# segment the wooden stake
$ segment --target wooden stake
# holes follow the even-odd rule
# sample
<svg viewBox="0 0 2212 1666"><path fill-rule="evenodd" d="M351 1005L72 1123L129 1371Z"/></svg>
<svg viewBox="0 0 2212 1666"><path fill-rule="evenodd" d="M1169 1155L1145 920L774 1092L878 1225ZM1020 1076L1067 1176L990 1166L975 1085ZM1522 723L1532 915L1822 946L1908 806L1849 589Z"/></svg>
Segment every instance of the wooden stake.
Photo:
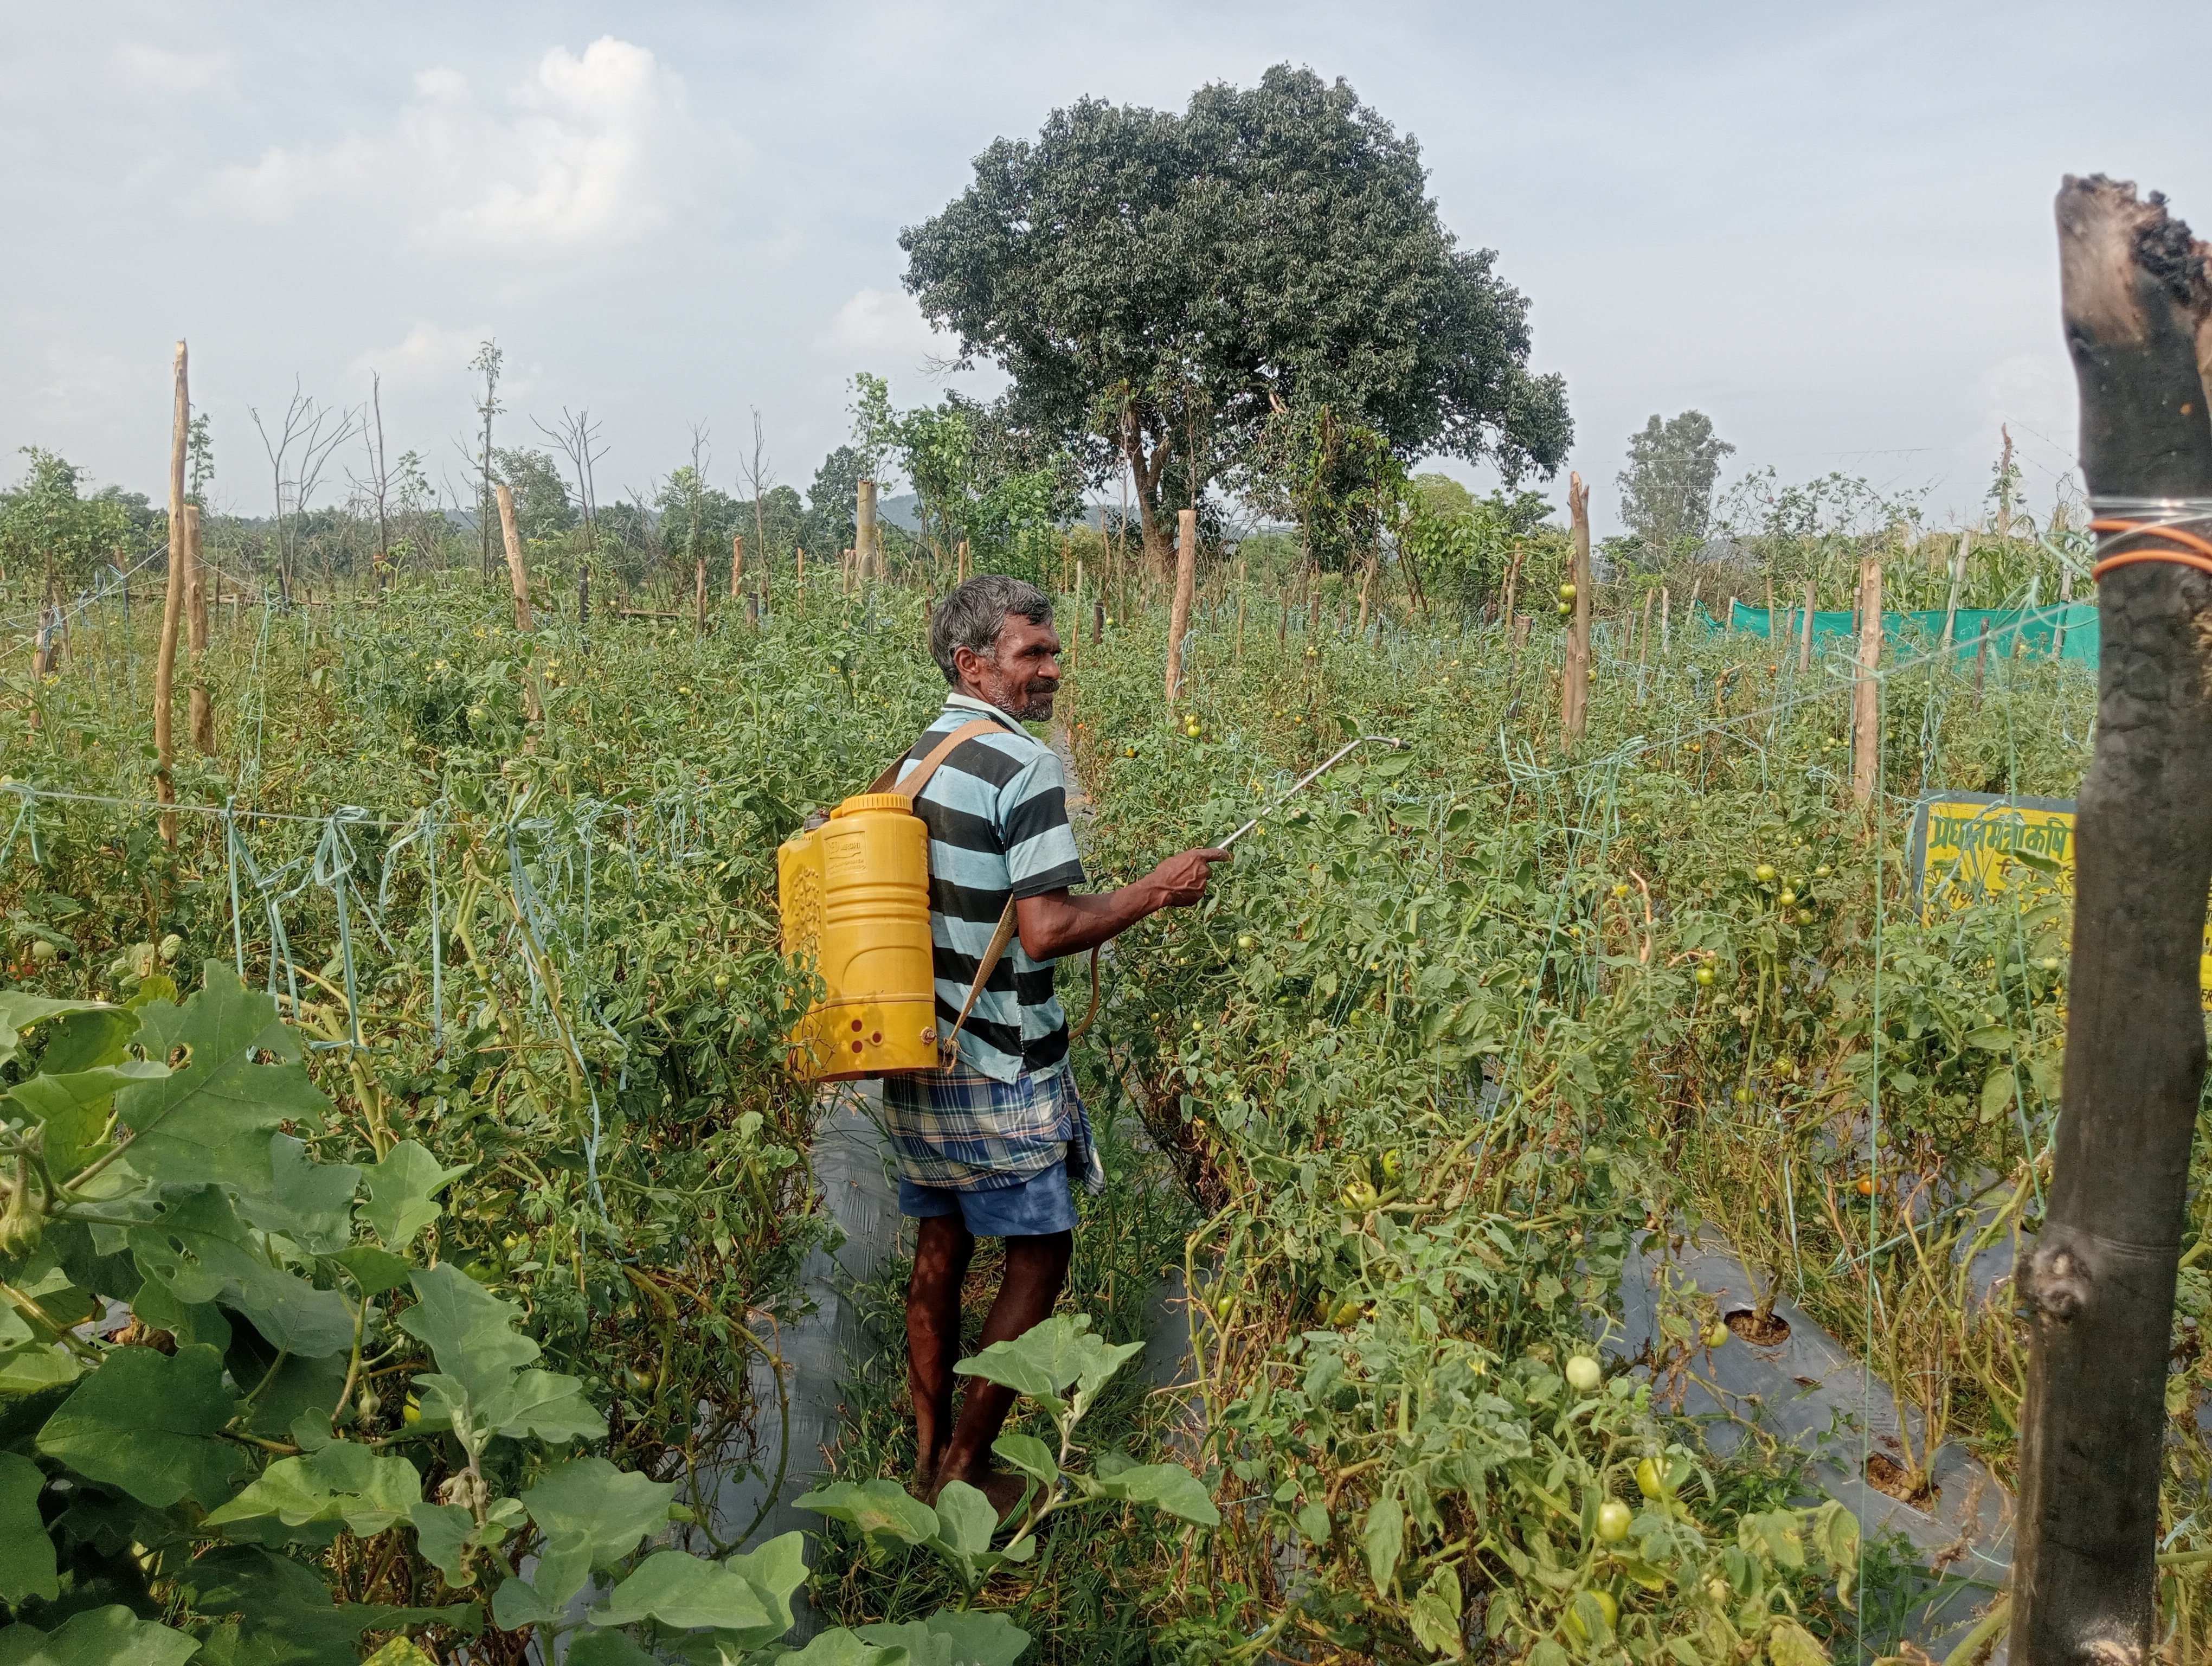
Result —
<svg viewBox="0 0 2212 1666"><path fill-rule="evenodd" d="M1587 488L1578 472L1571 472L1568 494L1572 538L1570 575L1576 591L1561 691L1563 737L1570 743L1585 732L1589 667L1590 580L1590 537Z"/></svg>
<svg viewBox="0 0 2212 1666"><path fill-rule="evenodd" d="M1662 586L1661 592L1661 635L1662 660L1671 658L1671 596L1668 588Z"/></svg>
<svg viewBox="0 0 2212 1666"><path fill-rule="evenodd" d="M969 576L969 547L967 540L962 539L957 544L956 554L956 582L965 583Z"/></svg>
<svg viewBox="0 0 2212 1666"><path fill-rule="evenodd" d="M198 505L185 505L185 544L187 567L186 595L188 639L193 678L190 692L190 727L195 749L203 756L211 756L216 749L210 696L204 683L204 657L209 644L209 619L204 569L201 547L201 510Z"/></svg>
<svg viewBox="0 0 2212 1666"><path fill-rule="evenodd" d="M1978 641L1975 665L1973 703L1976 709L1979 708L1984 691L1986 666L1990 651L1990 622L1986 617L1980 621Z"/></svg>
<svg viewBox="0 0 2212 1666"><path fill-rule="evenodd" d="M1804 582L1803 602L1798 671L1802 675L1809 672L1814 637L1814 615L1815 608L1815 594L1814 581L1808 577Z"/></svg>
<svg viewBox="0 0 2212 1666"><path fill-rule="evenodd" d="M1171 707L1176 701L1183 683L1183 638L1188 628L1195 573L1197 534L1195 509L1179 510L1175 591L1171 605L1165 682L1165 699Z"/></svg>
<svg viewBox="0 0 2212 1666"><path fill-rule="evenodd" d="M1095 648L1103 642L1103 634L1105 619L1105 604L1103 597L1094 601L1093 609L1093 643Z"/></svg>
<svg viewBox="0 0 2212 1666"><path fill-rule="evenodd" d="M1647 663L1651 614L1656 595L1648 590L1642 612L1641 623L1638 633L1638 662L1640 668Z"/></svg>
<svg viewBox="0 0 2212 1666"><path fill-rule="evenodd" d="M733 599L741 594L744 565L744 542L743 533L733 534L732 547L732 562L730 594Z"/></svg>
<svg viewBox="0 0 2212 1666"><path fill-rule="evenodd" d="M1241 663L1247 600L1247 583L1249 574L1249 562L1240 557L1237 572L1237 608L1234 652L1237 661Z"/></svg>
<svg viewBox="0 0 2212 1666"><path fill-rule="evenodd" d="M512 491L503 482L495 489L515 610L516 629L525 632L533 630L533 617L521 544L516 523Z"/></svg>
<svg viewBox="0 0 2212 1666"><path fill-rule="evenodd" d="M1858 673L1854 688L1853 716L1853 801L1863 807L1871 801L1876 789L1880 745L1880 684L1878 673L1882 637L1882 564L1879 556L1868 556L1862 562L1858 596L1859 624Z"/></svg>
<svg viewBox="0 0 2212 1666"><path fill-rule="evenodd" d="M1765 635L1770 644L1777 638L1774 615L1774 587L1771 569L1765 576L1766 619Z"/></svg>
<svg viewBox="0 0 2212 1666"><path fill-rule="evenodd" d="M858 559L859 577L864 580L871 575L870 562L877 559L877 484L872 479L863 479L858 483L856 510L856 534L855 549Z"/></svg>
<svg viewBox="0 0 2212 1666"><path fill-rule="evenodd" d="M1364 570L1359 593L1358 614L1358 635L1364 639L1369 614L1370 588L1375 573L1377 557L1371 554L1370 559Z"/></svg>
<svg viewBox="0 0 2212 1666"><path fill-rule="evenodd" d="M179 339L173 352L173 440L170 473L167 579L155 681L155 739L157 755L156 797L164 805L174 804L173 712L173 676L180 619L184 608L188 558L188 535L185 524L185 472L190 419L186 343ZM163 843L173 849L177 844L175 813L166 811L159 820Z"/></svg>
<svg viewBox="0 0 2212 1666"><path fill-rule="evenodd" d="M707 593L705 558L697 558L695 575L695 610L696 635L704 635L707 631Z"/></svg>
<svg viewBox="0 0 2212 1666"><path fill-rule="evenodd" d="M1074 563L1074 571L1072 611L1074 625L1068 643L1070 668L1073 669L1079 666L1084 589L1085 574L1084 562L1079 557Z"/></svg>
<svg viewBox="0 0 2212 1666"><path fill-rule="evenodd" d="M2203 696L2212 668L2204 577L2178 562L2154 560L2111 569L2100 583L2100 707L2091 763L2076 795L2072 952L2065 984L2064 1112L2056 1116L2043 1222L2015 1261L2014 1295L2031 1333L2020 1439L2009 1658L2019 1666L2081 1666L2203 1656L2202 1643L2160 1645L2161 1486L2175 1435L2166 1398L2206 1051L2199 970L2212 849L2212 714ZM2081 465L2090 499L2199 502L2212 496L2212 435L2195 346L2212 306L2191 232L2130 187L2099 177L2065 179L2057 201L2063 334L2078 372ZM2100 554L2155 544L2107 537Z"/></svg>

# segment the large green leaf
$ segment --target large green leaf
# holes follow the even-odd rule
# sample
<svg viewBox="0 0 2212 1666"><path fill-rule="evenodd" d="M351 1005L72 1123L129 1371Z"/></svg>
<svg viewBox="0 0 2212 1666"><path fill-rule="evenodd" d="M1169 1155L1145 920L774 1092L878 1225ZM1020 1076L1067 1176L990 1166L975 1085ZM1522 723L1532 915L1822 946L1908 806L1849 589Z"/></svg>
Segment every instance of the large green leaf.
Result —
<svg viewBox="0 0 2212 1666"><path fill-rule="evenodd" d="M238 1616L214 1628L201 1655L198 1666L350 1666L360 1658L361 1633L438 1620L468 1628L475 1610L400 1608L378 1604L337 1604L316 1572L298 1560L254 1547L232 1546L217 1547L185 1564L179 1574L179 1592L202 1614Z"/></svg>
<svg viewBox="0 0 2212 1666"><path fill-rule="evenodd" d="M1219 1524L1219 1514L1203 1483L1190 1470L1177 1463L1165 1462L1127 1468L1109 1475L1098 1476L1095 1485L1102 1496L1152 1505L1182 1520L1207 1527Z"/></svg>
<svg viewBox="0 0 2212 1666"><path fill-rule="evenodd" d="M993 1452L1016 1471L1032 1479L1048 1492L1058 1486L1061 1472L1051 1448L1034 1436L1018 1433L1000 1436L994 1444Z"/></svg>
<svg viewBox="0 0 2212 1666"><path fill-rule="evenodd" d="M356 1211L360 1219L374 1229L386 1249L401 1253L422 1228L433 1223L442 1212L434 1195L468 1170L470 1164L445 1170L428 1149L411 1140L396 1144L380 1163L364 1172L368 1198Z"/></svg>
<svg viewBox="0 0 2212 1666"><path fill-rule="evenodd" d="M380 1456L356 1441L336 1441L311 1454L273 1462L248 1487L206 1518L210 1528L276 1522L289 1529L341 1520L357 1537L369 1537L404 1517L422 1497L422 1476L404 1456Z"/></svg>
<svg viewBox="0 0 2212 1666"><path fill-rule="evenodd" d="M41 1517L38 1501L46 1484L43 1474L32 1460L15 1453L0 1452L0 1599L18 1606L28 1596L52 1600L60 1594L55 1547Z"/></svg>
<svg viewBox="0 0 2212 1666"><path fill-rule="evenodd" d="M733 1636L738 1647L749 1650L763 1647L789 1631L793 1622L791 1599L806 1582L807 1570L804 1558L805 1535L794 1530L773 1538L752 1552L726 1558L723 1566L745 1580L769 1616L761 1627L738 1630Z"/></svg>
<svg viewBox="0 0 2212 1666"><path fill-rule="evenodd" d="M68 1073L40 1073L12 1086L0 1103L0 1116L25 1120L43 1126L46 1158L52 1171L59 1176L73 1175L83 1167L102 1142L116 1093L124 1088L165 1079L171 1073L159 1061L127 1061Z"/></svg>
<svg viewBox="0 0 2212 1666"><path fill-rule="evenodd" d="M1407 1608L1407 1620L1417 1639L1434 1654L1456 1661L1465 1655L1462 1590L1455 1571L1449 1565L1439 1565L1413 1598Z"/></svg>
<svg viewBox="0 0 2212 1666"><path fill-rule="evenodd" d="M264 1231L283 1233L308 1255L325 1255L344 1250L351 1241L351 1209L362 1170L350 1164L318 1164L308 1157L304 1141L280 1133L271 1138L272 1189L267 1194L241 1196L239 1208L247 1219Z"/></svg>
<svg viewBox="0 0 2212 1666"><path fill-rule="evenodd" d="M592 1455L550 1467L532 1487L520 1495L520 1502L541 1530L550 1535L577 1533L590 1543L593 1566L610 1566L633 1551L642 1538L667 1526L668 1507L677 1491L675 1484L654 1482L644 1474L620 1470L605 1458Z"/></svg>
<svg viewBox="0 0 2212 1666"><path fill-rule="evenodd" d="M674 1549L653 1553L587 1616L595 1626L623 1626L650 1620L676 1630L709 1629L751 1633L773 1623L773 1618L751 1584L740 1572Z"/></svg>
<svg viewBox="0 0 2212 1666"><path fill-rule="evenodd" d="M167 1192L156 1219L129 1233L133 1253L144 1274L164 1284L177 1300L186 1304L217 1300L247 1316L270 1343L302 1358L317 1358L350 1349L355 1327L354 1315L337 1292L318 1289L303 1278L272 1265L221 1187L203 1185Z"/></svg>
<svg viewBox="0 0 2212 1666"><path fill-rule="evenodd" d="M521 1310L495 1297L449 1262L413 1273L411 1281L419 1299L396 1321L400 1329L430 1347L441 1372L463 1383L471 1395L481 1397L507 1384L514 1371L539 1358L539 1345L515 1328Z"/></svg>
<svg viewBox="0 0 2212 1666"><path fill-rule="evenodd" d="M1125 1362L1143 1350L1141 1342L1111 1347L1089 1329L1089 1316L1058 1315L1045 1320L1018 1338L995 1343L954 1367L958 1373L982 1377L1038 1401L1057 1417L1063 1414L1057 1397L1073 1383L1075 1391L1064 1412L1074 1418Z"/></svg>
<svg viewBox="0 0 2212 1666"><path fill-rule="evenodd" d="M509 1374L509 1379L478 1397L464 1380L440 1373L422 1373L414 1378L426 1426L434 1420L447 1423L468 1450L478 1453L494 1434L519 1438L530 1435L555 1444L580 1438L597 1438L606 1435L605 1418L586 1398L580 1378L534 1369Z"/></svg>
<svg viewBox="0 0 2212 1666"><path fill-rule="evenodd" d="M1404 1547L1404 1511L1396 1497L1386 1495L1370 1505L1362 1529L1363 1545L1370 1577L1378 1593L1387 1596Z"/></svg>
<svg viewBox="0 0 2212 1666"><path fill-rule="evenodd" d="M778 1666L921 1666L903 1646L883 1647L866 1641L853 1631L837 1628L819 1634L799 1651L781 1657Z"/></svg>
<svg viewBox="0 0 2212 1666"><path fill-rule="evenodd" d="M123 1062L129 1055L129 1043L139 1026L137 1012L125 1007L108 1006L62 1016L52 1026L39 1061L39 1069L48 1073L67 1074Z"/></svg>
<svg viewBox="0 0 2212 1666"><path fill-rule="evenodd" d="M136 1133L126 1161L138 1175L167 1184L216 1182L250 1193L268 1193L273 1185L269 1140L288 1119L320 1129L329 1103L306 1074L298 1043L267 994L248 989L228 965L209 961L203 988L180 1007L160 1000L143 1008L137 1042L149 1059L181 1063L164 1079L126 1088L116 1096L118 1121Z"/></svg>
<svg viewBox="0 0 2212 1666"><path fill-rule="evenodd" d="M168 1357L149 1347L115 1348L48 1420L38 1435L38 1450L97 1482L119 1488L148 1504L164 1508L188 1496L211 1508L226 1500L242 1460L239 1449L215 1438L233 1415L234 1399L223 1384L222 1359L211 1347L187 1346Z"/></svg>
<svg viewBox="0 0 2212 1666"><path fill-rule="evenodd" d="M675 1486L618 1469L604 1457L588 1456L554 1467L520 1499L544 1536L536 1566L526 1581L511 1580L501 1585L495 1598L494 1616L506 1629L549 1620L584 1586L592 1568L611 1566L628 1555L645 1535L665 1526Z"/></svg>
<svg viewBox="0 0 2212 1666"><path fill-rule="evenodd" d="M19 1055L21 1033L38 1024L70 1014L112 1010L106 1002L42 997L19 988L0 989L0 1066L15 1061Z"/></svg>
<svg viewBox="0 0 2212 1666"><path fill-rule="evenodd" d="M49 1633L20 1622L0 1631L0 1666L180 1666L199 1649L199 1643L185 1633L140 1618L119 1603L79 1612Z"/></svg>
<svg viewBox="0 0 2212 1666"><path fill-rule="evenodd" d="M1001 1612L939 1611L922 1621L862 1626L854 1629L859 1639L881 1647L906 1649L916 1666L1014 1666L1028 1648L1030 1638Z"/></svg>
<svg viewBox="0 0 2212 1666"><path fill-rule="evenodd" d="M565 1658L565 1666L665 1666L660 1657L645 1651L620 1630L586 1630L576 1632Z"/></svg>
<svg viewBox="0 0 2212 1666"><path fill-rule="evenodd" d="M840 1481L811 1491L793 1500L794 1507L811 1511L855 1527L872 1550L881 1554L896 1546L912 1546L925 1542L939 1535L937 1512L912 1497L896 1481L876 1478L864 1482Z"/></svg>

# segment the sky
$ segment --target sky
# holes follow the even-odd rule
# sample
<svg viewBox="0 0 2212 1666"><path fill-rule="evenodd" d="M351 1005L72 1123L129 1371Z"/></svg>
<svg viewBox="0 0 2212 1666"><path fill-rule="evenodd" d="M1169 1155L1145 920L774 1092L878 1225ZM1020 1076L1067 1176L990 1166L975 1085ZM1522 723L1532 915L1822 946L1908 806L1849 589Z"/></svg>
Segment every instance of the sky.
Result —
<svg viewBox="0 0 2212 1666"><path fill-rule="evenodd" d="M1250 83L1279 61L1339 78L1422 147L1442 220L1532 300L1533 368L1564 374L1599 532L1613 530L1625 441L1650 415L1698 408L1737 448L1722 478L1770 466L1786 482L1841 472L1919 499L1933 526L1976 517L2008 423L2037 509L2074 479L2074 389L2059 335L2051 198L2066 172L2132 178L2212 228L2212 160L2193 101L2152 89L2137 54L2203 62L2212 46L2212 8L2148 4L1607 5L1233 4L652 3L52 3L0 0L0 477L29 444L60 451L92 479L160 495L166 477L172 343L190 340L194 405L211 417L219 507L266 514L272 485L253 416L274 429L295 391L335 410L362 406L378 378L386 442L458 487L474 398L466 362L487 337L507 355L499 443L546 442L535 427L584 409L603 426L602 497L651 490L705 430L710 478L736 492L757 416L769 471L800 488L848 428L847 382L858 369L887 374L899 404L996 387L989 371L947 378L946 351L902 290L898 237L963 189L975 154L1081 95L1177 109L1205 82ZM2127 46L2125 73L2092 76L2087 53Z"/></svg>

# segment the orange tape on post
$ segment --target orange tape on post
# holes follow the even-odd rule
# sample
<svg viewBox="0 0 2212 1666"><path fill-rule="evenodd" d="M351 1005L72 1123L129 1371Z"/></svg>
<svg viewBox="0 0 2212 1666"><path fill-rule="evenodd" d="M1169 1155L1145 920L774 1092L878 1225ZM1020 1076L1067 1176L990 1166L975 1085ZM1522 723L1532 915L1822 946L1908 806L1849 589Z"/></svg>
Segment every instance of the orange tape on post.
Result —
<svg viewBox="0 0 2212 1666"><path fill-rule="evenodd" d="M2092 581L2100 581L2110 572L2124 566L2152 562L2164 562L2189 566L2212 575L2212 542L2189 532L2148 522L2118 520L2100 519L2090 521L2091 531L2124 536L2138 534L2169 540L2166 545L2124 551L2101 559L2091 569Z"/></svg>

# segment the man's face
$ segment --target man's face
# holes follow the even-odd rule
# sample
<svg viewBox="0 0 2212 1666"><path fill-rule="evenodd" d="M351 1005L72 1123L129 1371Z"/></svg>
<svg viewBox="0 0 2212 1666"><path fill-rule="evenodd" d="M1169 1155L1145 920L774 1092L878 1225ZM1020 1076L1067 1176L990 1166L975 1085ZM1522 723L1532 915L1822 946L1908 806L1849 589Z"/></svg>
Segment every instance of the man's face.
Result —
<svg viewBox="0 0 2212 1666"><path fill-rule="evenodd" d="M1061 642L1049 623L1034 623L1020 614L1008 614L993 654L988 658L963 647L955 651L955 666L961 678L963 691L1018 719L1031 721L1048 721L1060 678L1057 656Z"/></svg>

